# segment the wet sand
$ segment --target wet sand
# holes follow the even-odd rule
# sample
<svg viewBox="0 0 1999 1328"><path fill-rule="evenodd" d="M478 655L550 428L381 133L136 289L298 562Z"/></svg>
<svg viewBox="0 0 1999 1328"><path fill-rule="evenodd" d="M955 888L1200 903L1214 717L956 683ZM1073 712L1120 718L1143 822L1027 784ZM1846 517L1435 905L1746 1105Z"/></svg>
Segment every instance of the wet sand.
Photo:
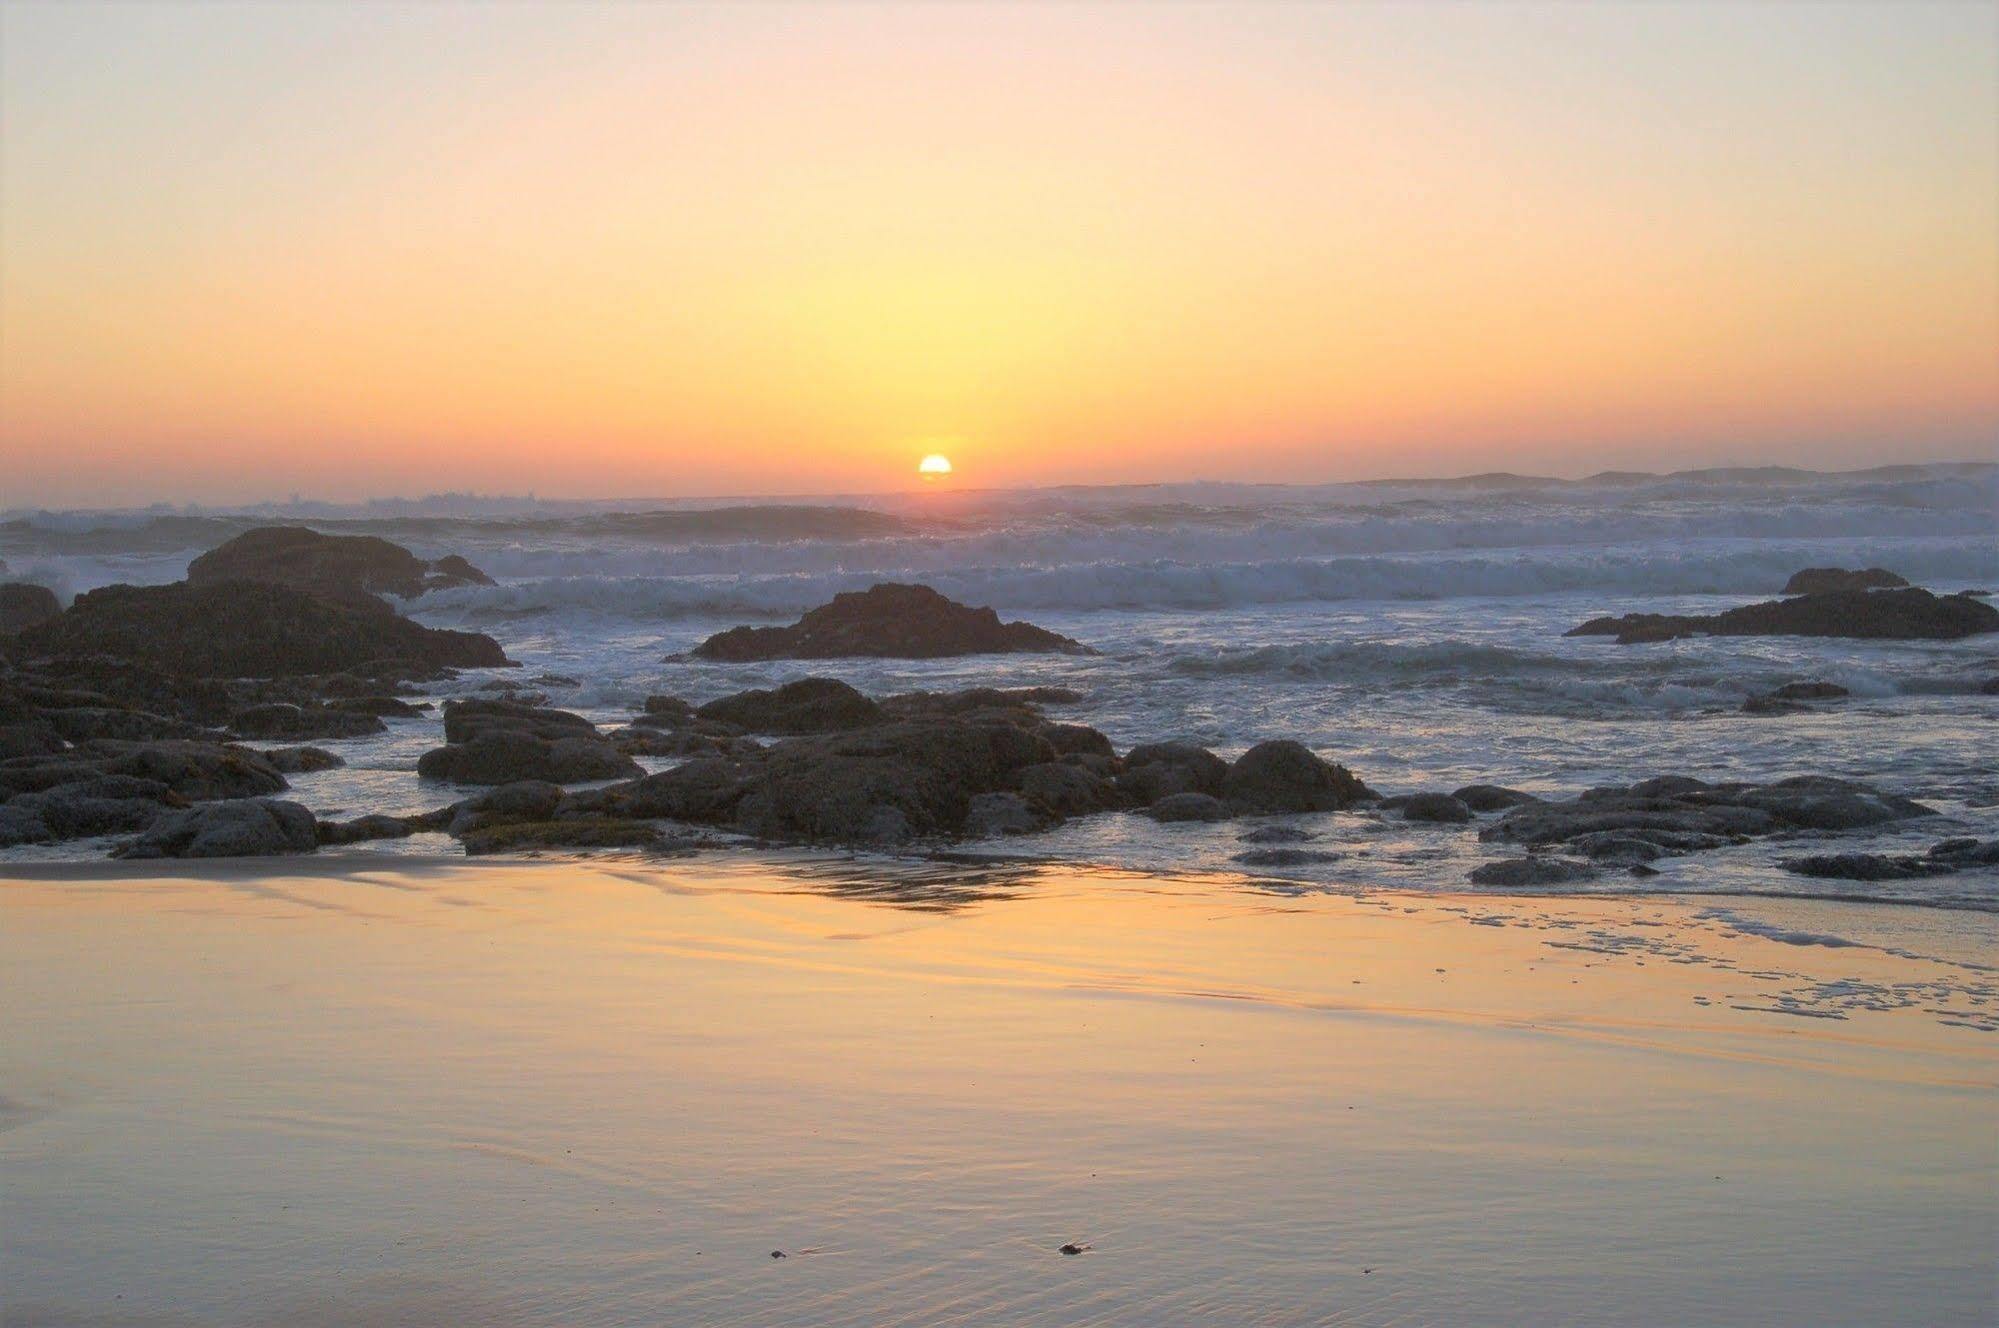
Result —
<svg viewBox="0 0 1999 1328"><path fill-rule="evenodd" d="M749 861L339 864L9 868L0 896L0 1320L8 1324L831 1324L1986 1323L1993 1319L1999 1144L1999 918L1802 901L1292 895L1271 884L1050 870L919 867L789 858Z"/></svg>

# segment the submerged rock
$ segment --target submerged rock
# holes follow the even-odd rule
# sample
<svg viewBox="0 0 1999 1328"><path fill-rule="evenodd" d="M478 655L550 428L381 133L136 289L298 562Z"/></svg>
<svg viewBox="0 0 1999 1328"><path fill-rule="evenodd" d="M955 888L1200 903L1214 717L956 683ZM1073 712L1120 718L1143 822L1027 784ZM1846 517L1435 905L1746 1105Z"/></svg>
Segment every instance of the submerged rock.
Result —
<svg viewBox="0 0 1999 1328"><path fill-rule="evenodd" d="M1078 642L1024 622L1003 623L991 608L966 607L922 585L879 584L866 591L838 594L830 604L811 610L789 627L736 627L710 637L691 652L699 658L730 662L786 658L815 659L855 656L925 658L986 653L1048 652L1092 653Z"/></svg>
<svg viewBox="0 0 1999 1328"><path fill-rule="evenodd" d="M1664 641L1699 635L1732 636L1772 635L1872 639L1957 639L1999 630L1999 609L1965 594L1938 596L1919 588L1874 591L1858 590L1812 594L1744 606L1705 616L1638 614L1591 619L1566 633L1570 636L1610 635L1620 644Z"/></svg>
<svg viewBox="0 0 1999 1328"><path fill-rule="evenodd" d="M252 529L195 558L188 566L187 581L194 585L211 585L228 581L272 583L337 598L388 594L411 599L427 590L467 584L493 585L492 579L457 554L428 564L398 544L373 536L324 534L304 527L279 526Z"/></svg>
<svg viewBox="0 0 1999 1328"><path fill-rule="evenodd" d="M1792 575L1781 592L1785 595L1815 594L1842 591L1862 591L1876 589L1895 589L1908 587L1911 583L1898 574L1878 567L1860 570L1823 567L1804 569Z"/></svg>

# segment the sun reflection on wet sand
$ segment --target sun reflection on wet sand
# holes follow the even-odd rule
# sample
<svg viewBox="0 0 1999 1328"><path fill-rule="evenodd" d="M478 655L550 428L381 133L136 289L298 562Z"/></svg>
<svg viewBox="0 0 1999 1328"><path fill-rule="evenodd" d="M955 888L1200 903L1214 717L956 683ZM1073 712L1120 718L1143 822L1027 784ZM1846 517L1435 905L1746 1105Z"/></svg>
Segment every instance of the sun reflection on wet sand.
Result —
<svg viewBox="0 0 1999 1328"><path fill-rule="evenodd" d="M1978 936L1959 954L1797 943L1685 901L1266 895L1239 882L1021 868L923 866L793 859L429 865L392 873L240 868L178 875L54 868L0 885L0 968L15 1021L0 1044L0 1165L12 1209L5 1279L31 1311L80 1323L172 1306L213 1322L392 1316L407 1304L475 1304L492 1322L1095 1323L1708 1320L1808 1311L1831 1323L1919 1304L1926 1322L1974 1321L1989 1289L1993 973L1977 968ZM1828 934L1856 911L1828 905L1817 917Z"/></svg>

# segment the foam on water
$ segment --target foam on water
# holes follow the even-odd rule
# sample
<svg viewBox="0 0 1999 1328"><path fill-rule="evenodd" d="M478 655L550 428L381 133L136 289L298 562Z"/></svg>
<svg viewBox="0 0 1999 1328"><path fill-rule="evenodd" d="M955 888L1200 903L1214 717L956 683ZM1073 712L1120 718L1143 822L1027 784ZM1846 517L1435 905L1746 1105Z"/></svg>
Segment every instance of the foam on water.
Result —
<svg viewBox="0 0 1999 1328"><path fill-rule="evenodd" d="M71 593L115 581L172 581L196 552L272 518L398 539L425 556L464 552L502 583L435 592L404 608L424 622L491 632L528 668L576 678L549 699L611 725L662 691L697 701L812 674L834 674L871 693L990 684L1074 686L1087 699L1062 713L1129 743L1184 736L1231 754L1267 737L1295 737L1348 764L1386 793L1492 781L1552 794L1670 772L1750 780L1817 771L1866 779L1936 802L1949 816L1912 834L1999 834L1999 780L1991 761L1999 703L1978 691L1999 669L1999 636L1944 643L1710 638L1631 648L1562 633L1590 615L1636 611L1703 613L1775 594L1801 566L1886 566L1935 589L1999 586L1999 467L1931 465L1838 476L1795 471L1708 472L1570 483L1494 475L1459 481L1307 486L1202 484L665 504L544 502L452 496L413 502L189 512L18 514L0 520L0 551L16 574ZM737 622L786 619L844 590L911 579L1092 643L1102 656L716 665L679 657L708 634ZM1256 871L1309 885L1459 888L1483 852L1472 835L1340 817L1310 847L1338 858ZM1111 816L982 849L1133 865L1242 871L1235 832ZM296 780L300 796L320 810L415 810L451 796L414 780L415 757L436 740L434 720L394 721L387 736L336 744L349 767ZM1797 892L1770 845L1686 859L1647 889ZM1814 714L1744 717L1744 699L1801 678L1837 682L1853 697ZM1866 888L1927 902L1991 905L1999 883L1970 875Z"/></svg>

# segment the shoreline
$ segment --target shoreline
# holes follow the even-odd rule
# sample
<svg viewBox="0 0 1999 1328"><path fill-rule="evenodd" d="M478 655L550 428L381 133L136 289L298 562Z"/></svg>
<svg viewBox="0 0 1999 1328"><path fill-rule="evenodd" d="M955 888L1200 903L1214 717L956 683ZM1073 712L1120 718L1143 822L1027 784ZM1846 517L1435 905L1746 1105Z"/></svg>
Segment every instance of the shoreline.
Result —
<svg viewBox="0 0 1999 1328"><path fill-rule="evenodd" d="M1681 898L1279 895L1217 881L1055 869L934 871L928 894L883 894L885 874L863 863L482 861L354 873L308 862L125 864L113 875L60 871L0 888L0 969L11 1006L37 1012L0 1039L0 1170L12 1211L0 1262L18 1322L134 1328L286 1322L675 1323L1004 1321L1029 1325L1462 1321L1980 1323L1990 1311L1991 1101L1999 1085L1999 982L1921 944L1952 935L1975 962L1995 941L1985 916L1810 904L1742 916ZM1780 925L1893 914L1908 933L1813 945Z"/></svg>

